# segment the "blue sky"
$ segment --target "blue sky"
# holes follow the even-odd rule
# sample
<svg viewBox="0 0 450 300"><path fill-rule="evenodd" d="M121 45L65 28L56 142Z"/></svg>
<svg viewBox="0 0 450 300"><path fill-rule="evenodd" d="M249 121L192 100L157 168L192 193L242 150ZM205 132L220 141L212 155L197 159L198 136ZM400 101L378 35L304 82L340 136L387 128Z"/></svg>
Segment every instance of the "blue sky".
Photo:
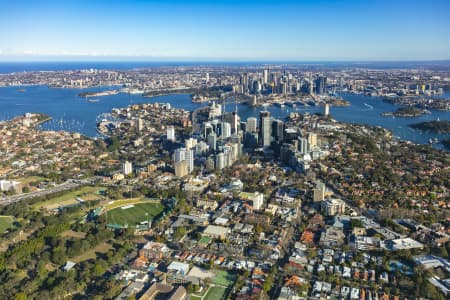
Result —
<svg viewBox="0 0 450 300"><path fill-rule="evenodd" d="M307 1L233 1L122 1L70 0L48 1L20 1L0 0L0 60L18 60L52 58L120 59L241 60L303 61L314 60L413 60L450 59L450 0L415 0Z"/></svg>

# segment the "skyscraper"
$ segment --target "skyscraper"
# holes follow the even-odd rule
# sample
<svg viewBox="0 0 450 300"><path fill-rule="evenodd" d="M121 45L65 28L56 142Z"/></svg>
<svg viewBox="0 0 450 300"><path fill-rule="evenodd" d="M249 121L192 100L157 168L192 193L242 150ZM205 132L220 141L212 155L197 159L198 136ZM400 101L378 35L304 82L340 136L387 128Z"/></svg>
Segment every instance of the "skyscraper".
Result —
<svg viewBox="0 0 450 300"><path fill-rule="evenodd" d="M190 149L188 150L186 150L186 155L185 153L186 160L188 163L188 173L191 173L194 169L194 150Z"/></svg>
<svg viewBox="0 0 450 300"><path fill-rule="evenodd" d="M315 189L313 191L313 200L314 202L318 202L323 201L325 197L326 185L322 182L318 182Z"/></svg>
<svg viewBox="0 0 450 300"><path fill-rule="evenodd" d="M221 152L216 155L216 160L215 165L216 169L220 170L226 167L225 156L225 154Z"/></svg>
<svg viewBox="0 0 450 300"><path fill-rule="evenodd" d="M272 136L273 136L275 141L280 142L282 142L284 138L284 122L280 120L274 120L272 123Z"/></svg>
<svg viewBox="0 0 450 300"><path fill-rule="evenodd" d="M264 85L268 84L269 78L269 69L264 69L263 74L263 84L266 84Z"/></svg>
<svg viewBox="0 0 450 300"><path fill-rule="evenodd" d="M298 149L301 154L305 154L309 152L309 144L307 139L305 138L298 138L299 142L298 147Z"/></svg>
<svg viewBox="0 0 450 300"><path fill-rule="evenodd" d="M257 119L254 117L250 117L248 118L247 119L246 131L248 132L252 132L251 133L257 132Z"/></svg>
<svg viewBox="0 0 450 300"><path fill-rule="evenodd" d="M185 140L185 148L189 150L190 149L191 149L197 145L197 139L191 137L191 138Z"/></svg>
<svg viewBox="0 0 450 300"><path fill-rule="evenodd" d="M271 143L271 135L272 127L270 113L271 112L265 111L261 112L260 113L260 142L263 147L269 147Z"/></svg>
<svg viewBox="0 0 450 300"><path fill-rule="evenodd" d="M221 125L221 137L222 139L229 138L231 135L231 124L227 122L222 122Z"/></svg>
<svg viewBox="0 0 450 300"><path fill-rule="evenodd" d="M215 151L217 146L217 137L215 133L213 132L212 132L208 135L207 139L207 143L209 147L212 151Z"/></svg>
<svg viewBox="0 0 450 300"><path fill-rule="evenodd" d="M175 135L175 130L174 126L168 126L167 129L167 140L174 141L176 140Z"/></svg>
<svg viewBox="0 0 450 300"><path fill-rule="evenodd" d="M173 157L174 163L175 163L186 160L186 148L179 148L175 150Z"/></svg>
<svg viewBox="0 0 450 300"><path fill-rule="evenodd" d="M325 94L326 90L327 81L327 77L321 76L320 76L316 79L315 83L316 89L316 94L320 95Z"/></svg>

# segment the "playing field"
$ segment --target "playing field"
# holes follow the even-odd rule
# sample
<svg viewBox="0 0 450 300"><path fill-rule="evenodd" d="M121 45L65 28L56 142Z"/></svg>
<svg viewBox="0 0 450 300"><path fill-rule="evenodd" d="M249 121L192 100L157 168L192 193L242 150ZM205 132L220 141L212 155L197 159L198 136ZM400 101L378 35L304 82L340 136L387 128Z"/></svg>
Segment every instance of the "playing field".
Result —
<svg viewBox="0 0 450 300"><path fill-rule="evenodd" d="M207 293L203 299L204 300L224 300L226 296L226 288L218 286L211 286L207 292Z"/></svg>
<svg viewBox="0 0 450 300"><path fill-rule="evenodd" d="M0 233L2 233L6 231L7 229L11 228L12 224L14 220L14 218L10 216L0 216Z"/></svg>
<svg viewBox="0 0 450 300"><path fill-rule="evenodd" d="M216 275L213 279L213 283L217 285L228 287L234 286L233 285L235 281L235 275L234 275L222 270L218 270L220 271L217 271Z"/></svg>
<svg viewBox="0 0 450 300"><path fill-rule="evenodd" d="M107 220L109 224L115 224L123 226L128 226L129 228L133 228L141 222L147 221L147 217L150 221L162 213L164 209L163 205L159 203L140 203L136 204L130 204L123 206L115 208L107 212ZM148 212L148 216L144 215Z"/></svg>

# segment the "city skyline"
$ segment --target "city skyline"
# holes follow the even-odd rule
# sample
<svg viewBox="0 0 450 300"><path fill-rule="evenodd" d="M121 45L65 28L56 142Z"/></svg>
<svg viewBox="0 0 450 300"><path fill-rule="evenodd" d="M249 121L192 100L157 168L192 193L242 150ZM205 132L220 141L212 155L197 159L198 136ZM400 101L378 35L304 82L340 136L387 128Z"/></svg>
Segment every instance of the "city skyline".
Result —
<svg viewBox="0 0 450 300"><path fill-rule="evenodd" d="M129 1L125 3L117 1L66 1L62 4L54 1L41 1L37 3L25 1L21 3L1 2L0 26L0 61L55 60L107 60L226 61L350 61L407 60L436 60L449 59L450 39L446 31L450 26L448 15L450 4L446 1L433 1L432 5L424 1L365 1L361 4L357 1L285 1L281 3L272 3L268 1L247 1L243 3L236 1L170 1L163 4L156 1Z"/></svg>

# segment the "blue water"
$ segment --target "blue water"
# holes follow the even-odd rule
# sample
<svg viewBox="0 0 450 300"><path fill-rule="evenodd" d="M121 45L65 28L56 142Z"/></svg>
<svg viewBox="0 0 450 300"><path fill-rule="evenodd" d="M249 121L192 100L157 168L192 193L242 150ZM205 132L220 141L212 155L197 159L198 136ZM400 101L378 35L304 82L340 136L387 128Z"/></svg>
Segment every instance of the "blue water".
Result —
<svg viewBox="0 0 450 300"><path fill-rule="evenodd" d="M109 113L114 107L125 107L131 104L161 102L169 103L175 107L191 111L206 104L192 103L189 94L178 94L145 98L138 94L133 95L121 94L99 97L100 101L95 103L88 102L83 98L78 97L79 92L104 90L106 88L73 89L52 88L41 86L25 87L26 92L19 92L18 87L8 87L0 88L0 121L29 112L38 112L50 115L54 119L43 125L43 129L50 130L64 130L78 132L93 137L97 135L96 124L103 113ZM428 143L430 138L437 138L441 140L445 138L450 138L450 134L434 134L410 128L408 124L439 119L444 120L450 120L450 112L444 111L432 110L432 114L413 118L383 117L380 113L397 110L397 106L384 102L379 97L368 97L363 95L343 94L343 98L351 102L351 107L331 107L330 113L336 120L349 123L355 123L378 126L382 126L393 131L394 135L402 139L424 144ZM271 106L266 109L276 118L284 119L292 111L313 113L322 111L322 107L285 107ZM263 107L251 107L244 104L238 104L238 112L243 121L249 117L258 115ZM234 110L234 104L230 103L227 107L227 111ZM435 147L442 147L440 144Z"/></svg>
<svg viewBox="0 0 450 300"><path fill-rule="evenodd" d="M126 70L142 68L186 66L252 66L273 65L291 67L300 66L306 69L338 69L359 68L382 69L413 69L422 68L447 70L450 65L450 60L444 60L442 61L385 61L387 62L379 61L375 62L367 61L279 61L39 61L17 62L0 62L0 74L7 74L17 72L75 70L94 68L92 69Z"/></svg>
<svg viewBox="0 0 450 300"><path fill-rule="evenodd" d="M64 62L57 61L51 62L37 62L0 62L0 74L5 74L28 71L26 72L37 71L54 71L71 70L92 69L127 70L142 68L148 68L165 66L169 67L198 65L198 63L190 62L130 62L114 61L86 62L70 62L72 61ZM219 64L217 63L205 63L206 64Z"/></svg>

